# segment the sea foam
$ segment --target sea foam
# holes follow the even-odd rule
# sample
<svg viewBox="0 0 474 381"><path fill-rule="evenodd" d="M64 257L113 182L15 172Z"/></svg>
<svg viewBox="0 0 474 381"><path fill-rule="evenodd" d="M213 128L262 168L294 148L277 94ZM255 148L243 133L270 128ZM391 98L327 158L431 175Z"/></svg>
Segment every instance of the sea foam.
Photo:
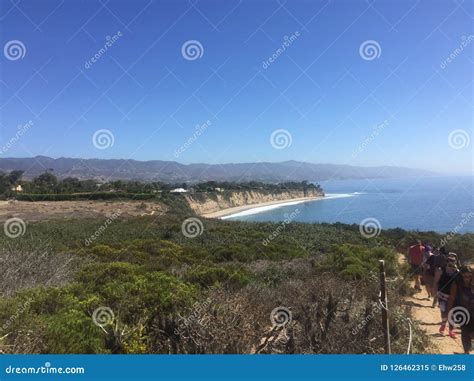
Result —
<svg viewBox="0 0 474 381"><path fill-rule="evenodd" d="M298 204L311 202L322 201L330 199L353 197L358 194L357 192L350 194L326 194L324 198L320 198L312 200L306 200L290 201L271 205L267 205L253 208L236 213L229 215L221 217L221 219L226 219L251 215L260 213L279 208L281 207L294 205Z"/></svg>

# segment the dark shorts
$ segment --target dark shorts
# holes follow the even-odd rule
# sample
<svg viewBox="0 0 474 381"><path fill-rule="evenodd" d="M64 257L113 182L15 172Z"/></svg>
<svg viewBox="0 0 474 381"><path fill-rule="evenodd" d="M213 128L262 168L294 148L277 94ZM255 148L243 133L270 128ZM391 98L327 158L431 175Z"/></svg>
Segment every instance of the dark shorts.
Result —
<svg viewBox="0 0 474 381"><path fill-rule="evenodd" d="M411 264L411 270L414 275L422 275L423 271L423 269L422 265L417 265Z"/></svg>

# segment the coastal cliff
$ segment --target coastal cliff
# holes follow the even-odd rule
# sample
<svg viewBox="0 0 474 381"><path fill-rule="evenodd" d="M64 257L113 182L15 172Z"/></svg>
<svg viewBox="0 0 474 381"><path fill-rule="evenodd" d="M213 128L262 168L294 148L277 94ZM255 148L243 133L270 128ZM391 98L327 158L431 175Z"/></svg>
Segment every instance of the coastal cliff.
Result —
<svg viewBox="0 0 474 381"><path fill-rule="evenodd" d="M303 190L284 190L276 192L271 192L264 190L245 190L214 192L202 192L184 195L190 207L199 215L203 215L217 212L221 210L238 207L255 205L263 203L282 201L297 199L324 197L324 192L315 189L312 188Z"/></svg>

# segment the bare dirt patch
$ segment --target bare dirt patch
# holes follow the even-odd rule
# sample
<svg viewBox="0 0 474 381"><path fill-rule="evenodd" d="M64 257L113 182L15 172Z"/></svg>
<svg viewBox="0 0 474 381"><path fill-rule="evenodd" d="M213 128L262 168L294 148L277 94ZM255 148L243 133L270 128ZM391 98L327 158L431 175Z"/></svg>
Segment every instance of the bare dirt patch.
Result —
<svg viewBox="0 0 474 381"><path fill-rule="evenodd" d="M80 218L108 217L119 212L121 216L136 216L157 215L165 213L169 207L157 202L145 201L133 201L129 200L123 201L57 201L32 202L11 200L13 201L4 201L0 203L0 222L3 222L12 217L17 217L29 222L49 220Z"/></svg>

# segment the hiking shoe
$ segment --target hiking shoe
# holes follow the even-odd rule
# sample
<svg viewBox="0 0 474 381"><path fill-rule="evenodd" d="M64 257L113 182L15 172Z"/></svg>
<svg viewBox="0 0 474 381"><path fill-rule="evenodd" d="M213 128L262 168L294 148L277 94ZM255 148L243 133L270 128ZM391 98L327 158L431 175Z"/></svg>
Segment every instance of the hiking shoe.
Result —
<svg viewBox="0 0 474 381"><path fill-rule="evenodd" d="M449 336L454 339L457 337L456 333L452 330L449 331Z"/></svg>

